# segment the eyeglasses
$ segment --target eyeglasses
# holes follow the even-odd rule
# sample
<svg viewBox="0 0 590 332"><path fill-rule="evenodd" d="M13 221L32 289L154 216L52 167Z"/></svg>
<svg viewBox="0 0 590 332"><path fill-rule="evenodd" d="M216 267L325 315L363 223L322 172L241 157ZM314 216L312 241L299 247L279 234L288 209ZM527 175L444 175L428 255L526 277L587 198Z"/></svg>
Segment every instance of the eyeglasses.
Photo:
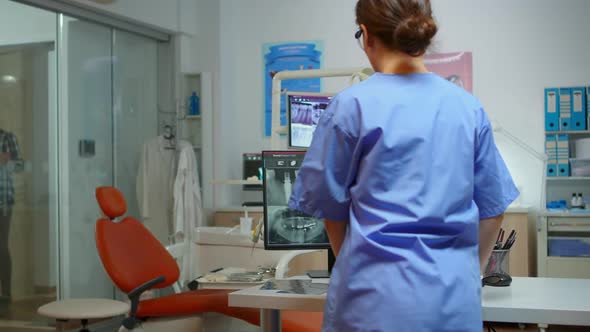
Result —
<svg viewBox="0 0 590 332"><path fill-rule="evenodd" d="M354 36L359 46L363 51L364 49L363 42L362 44L361 38L363 34L363 31L360 27L357 32L356 32Z"/></svg>

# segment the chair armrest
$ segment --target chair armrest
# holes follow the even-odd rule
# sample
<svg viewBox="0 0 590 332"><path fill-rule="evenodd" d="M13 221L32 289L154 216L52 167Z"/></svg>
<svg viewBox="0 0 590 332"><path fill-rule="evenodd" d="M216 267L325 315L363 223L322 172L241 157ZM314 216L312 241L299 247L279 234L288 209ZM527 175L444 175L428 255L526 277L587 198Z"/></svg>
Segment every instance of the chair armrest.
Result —
<svg viewBox="0 0 590 332"><path fill-rule="evenodd" d="M321 250L302 250L300 251L296 250L287 253L280 258L278 262L276 267L275 278L278 279L284 279L286 274L289 270L288 264L297 256L317 252Z"/></svg>
<svg viewBox="0 0 590 332"><path fill-rule="evenodd" d="M160 277L155 278L139 286L128 293L128 297L132 300L135 297L139 298L142 293L148 290L156 285L161 283L165 281L165 277L164 276L160 276Z"/></svg>
<svg viewBox="0 0 590 332"><path fill-rule="evenodd" d="M129 330L133 330L137 322L136 316L138 308L140 298L141 294L159 284L165 281L165 276L160 276L149 281L139 286L128 293L128 297L131 302L130 316L124 319L122 324L125 328Z"/></svg>

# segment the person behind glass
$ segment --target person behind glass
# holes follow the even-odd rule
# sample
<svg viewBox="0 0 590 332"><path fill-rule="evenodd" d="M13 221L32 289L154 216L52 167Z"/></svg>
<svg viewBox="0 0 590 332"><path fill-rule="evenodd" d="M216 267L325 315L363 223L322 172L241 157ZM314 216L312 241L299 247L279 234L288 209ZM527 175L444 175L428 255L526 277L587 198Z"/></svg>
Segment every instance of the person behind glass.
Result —
<svg viewBox="0 0 590 332"><path fill-rule="evenodd" d="M13 173L17 171L19 167L16 161L20 160L20 155L18 143L15 135L0 128L0 277L1 301L10 301L11 297L11 268L12 264L9 249L9 235L12 212L12 208L15 202L15 195L13 181Z"/></svg>
<svg viewBox="0 0 590 332"><path fill-rule="evenodd" d="M356 5L357 38L376 73L366 80L343 91L335 97L321 117L294 186L289 203L290 208L324 219L331 246L337 257L332 273L325 308L323 331L473 332L482 330L480 270L490 256L505 210L519 194L494 142L490 121L476 98L451 82L428 71L423 62L423 57L438 29L428 0L359 0Z"/></svg>

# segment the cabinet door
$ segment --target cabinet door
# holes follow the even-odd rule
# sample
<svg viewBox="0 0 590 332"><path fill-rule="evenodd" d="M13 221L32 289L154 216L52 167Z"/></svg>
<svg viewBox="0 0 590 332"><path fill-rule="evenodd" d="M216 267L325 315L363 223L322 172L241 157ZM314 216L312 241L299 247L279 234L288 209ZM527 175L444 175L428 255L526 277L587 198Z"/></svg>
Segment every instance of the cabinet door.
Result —
<svg viewBox="0 0 590 332"><path fill-rule="evenodd" d="M527 213L507 213L505 216L502 227L506 233L504 240L506 240L506 238L512 230L515 230L517 235L516 241L510 252L509 263L509 272L512 277L525 277L532 276L534 256L531 249L532 241L529 240L529 222Z"/></svg>

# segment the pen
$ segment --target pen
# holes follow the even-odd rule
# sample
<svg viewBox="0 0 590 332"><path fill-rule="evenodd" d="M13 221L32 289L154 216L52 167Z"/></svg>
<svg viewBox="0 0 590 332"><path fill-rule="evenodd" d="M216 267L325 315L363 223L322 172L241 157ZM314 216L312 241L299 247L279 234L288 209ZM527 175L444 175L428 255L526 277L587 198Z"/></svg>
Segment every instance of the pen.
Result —
<svg viewBox="0 0 590 332"><path fill-rule="evenodd" d="M502 244L501 245L501 240L503 236L503 232L504 232L502 228L501 228L498 234L498 235L495 246L494 245L494 250L499 250L501 248Z"/></svg>
<svg viewBox="0 0 590 332"><path fill-rule="evenodd" d="M516 234L515 230L512 230L512 231L509 236L505 244L504 245L503 249L505 250L509 250L512 246L513 245L515 240Z"/></svg>
<svg viewBox="0 0 590 332"><path fill-rule="evenodd" d="M516 232L515 234L512 239L512 240L509 245L508 249L511 249L515 242L516 238Z"/></svg>

